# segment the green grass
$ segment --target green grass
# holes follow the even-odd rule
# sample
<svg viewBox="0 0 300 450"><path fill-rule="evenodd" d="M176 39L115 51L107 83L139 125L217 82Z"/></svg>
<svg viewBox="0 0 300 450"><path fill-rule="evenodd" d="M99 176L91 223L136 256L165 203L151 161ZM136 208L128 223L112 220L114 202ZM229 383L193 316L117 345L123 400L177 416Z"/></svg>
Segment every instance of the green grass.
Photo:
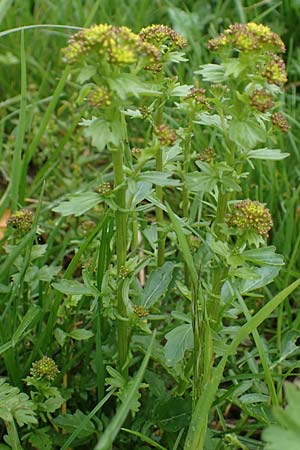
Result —
<svg viewBox="0 0 300 450"><path fill-rule="evenodd" d="M3 0L0 8L0 218L8 207L13 211L25 207L35 211L34 228L20 240L9 234L0 243L0 334L1 374L11 384L29 394L29 388L24 382L32 363L46 354L53 356L60 370L57 383L66 403L44 417L40 433L53 438L53 449L80 448L146 449L158 448L191 450L201 448L207 417L212 433L206 435L205 450L238 448L251 450L263 448L260 431L274 420L269 405L284 405L284 381L297 378L299 370L299 281L300 213L299 196L300 126L299 87L300 61L298 27L300 16L296 1L261 2L236 0L215 1L139 0L66 1L59 3L48 0ZM88 116L86 106L77 102L76 83L63 63L61 50L76 27L105 22L116 25L125 25L136 31L155 22L172 26L188 39L187 56L189 63L178 67L177 75L182 84L192 84L195 72L202 63L215 62L206 45L207 41L233 22L262 22L281 35L287 47L286 57L289 79L281 98L291 129L269 144L291 154L284 161L258 164L243 186L244 198L254 198L268 205L275 223L269 241L284 258L285 265L274 282L251 296L239 299L242 315L226 317L226 326L232 327L232 342L229 347L218 341L214 372L196 404L193 419L189 413L190 404L180 402L191 394L190 379L194 370L188 353L181 373L165 364L162 354L162 346L152 342L145 323L134 324L131 334L131 350L125 362L124 380L116 376L111 383L123 402L119 408L115 396L106 395L107 366L117 366L118 347L113 338L117 327L129 320L119 308L116 321L111 300L116 288L114 213L101 204L79 217L58 215L52 209L71 194L91 191L104 182L113 182L111 159L107 149L99 155L84 136L80 121ZM165 190L168 205L160 223L170 226L165 258L174 262L174 275L162 302L152 308L150 323L158 324L157 341L164 343L165 335L177 325L188 322L186 305L197 307L201 292L197 292L199 276L187 238L197 217L199 204L209 211L210 206L196 196L190 212L191 223L183 223L177 216L180 212L180 194L170 188ZM128 248L133 284L119 283L119 295L138 302L140 293L133 276L148 278L155 266L153 210L138 211L140 230L136 238L143 239L143 248ZM98 288L102 295L78 295L55 290L51 284L60 280L78 281L87 289ZM215 137L206 131L196 131L193 152L214 144ZM18 425L22 449L38 448L33 432ZM210 349L211 331L208 325L205 332L207 346L202 367L212 358ZM184 263L191 282L188 289L182 289L180 276ZM81 328L93 333L89 338L74 339L71 334ZM136 121L134 132L137 141L148 132ZM61 412L68 419L62 426L56 418ZM84 229L85 221L95 221L95 228ZM75 419L76 409L84 413L84 420ZM252 402L244 396L250 393L257 397ZM139 251L143 252L144 262L138 261ZM138 391L143 379L148 385ZM170 119L178 127L178 116ZM140 401L142 408L131 409ZM126 387L127 371L131 381ZM5 433L4 427L0 431L2 440ZM129 229L129 240L134 231Z"/></svg>

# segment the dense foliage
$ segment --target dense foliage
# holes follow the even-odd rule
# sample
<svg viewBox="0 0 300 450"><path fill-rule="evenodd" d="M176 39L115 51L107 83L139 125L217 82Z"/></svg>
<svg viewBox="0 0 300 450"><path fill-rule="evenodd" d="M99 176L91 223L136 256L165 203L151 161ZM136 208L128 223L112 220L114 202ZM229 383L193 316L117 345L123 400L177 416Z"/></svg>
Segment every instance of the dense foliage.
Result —
<svg viewBox="0 0 300 450"><path fill-rule="evenodd" d="M0 387L1 449L146 449L177 450L281 449L284 444L295 450L300 448L298 369L299 339L298 288L300 284L297 255L299 248L297 98L299 59L295 29L296 2L280 2L271 6L264 2L159 2L67 1L62 5L39 1L4 1L0 6L2 84L1 114L0 228L1 372Z"/></svg>

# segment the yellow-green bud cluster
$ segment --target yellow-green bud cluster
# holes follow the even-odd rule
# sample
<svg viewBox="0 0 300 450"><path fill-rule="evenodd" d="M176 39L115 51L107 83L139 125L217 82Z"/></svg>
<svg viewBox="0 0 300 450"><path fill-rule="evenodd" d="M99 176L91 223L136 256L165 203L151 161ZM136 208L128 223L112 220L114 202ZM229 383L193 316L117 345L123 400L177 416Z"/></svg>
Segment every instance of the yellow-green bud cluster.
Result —
<svg viewBox="0 0 300 450"><path fill-rule="evenodd" d="M112 189L112 187L110 183L109 182L105 182L100 185L96 187L95 191L100 194L102 195L106 195L110 193Z"/></svg>
<svg viewBox="0 0 300 450"><path fill-rule="evenodd" d="M214 149L211 147L209 147L204 150L198 155L197 154L197 159L201 161L206 162L209 164L213 163L216 157L216 153Z"/></svg>
<svg viewBox="0 0 300 450"><path fill-rule="evenodd" d="M47 356L44 356L43 358L37 361L32 364L32 368L30 370L30 376L33 378L38 380L45 379L49 381L53 381L56 377L56 376L59 372L58 368L56 364L53 359Z"/></svg>
<svg viewBox="0 0 300 450"><path fill-rule="evenodd" d="M93 107L107 107L111 105L111 96L109 90L105 87L101 87L99 86L94 89L90 92L88 96L88 100L89 104Z"/></svg>
<svg viewBox="0 0 300 450"><path fill-rule="evenodd" d="M66 59L69 64L80 62L90 55L100 62L104 61L110 64L120 66L136 64L141 58L153 63L157 62L160 58L160 52L155 46L143 40L136 34L126 27L118 27L106 24L99 24L87 29L81 30L69 39L69 45L65 48L64 53Z"/></svg>
<svg viewBox="0 0 300 450"><path fill-rule="evenodd" d="M290 127L286 119L283 115L283 114L279 112L276 112L272 114L271 118L273 125L279 128L282 132L286 132L288 131Z"/></svg>
<svg viewBox="0 0 300 450"><path fill-rule="evenodd" d="M210 40L207 47L211 50L218 50L224 48L233 48L241 52L265 51L284 52L285 48L284 44L279 36L275 33L271 31L269 27L251 22L246 24L234 24L232 25L220 35L215 38Z"/></svg>
<svg viewBox="0 0 300 450"><path fill-rule="evenodd" d="M157 126L154 130L161 145L168 146L172 146L175 142L177 138L177 136L175 130L165 124L164 124Z"/></svg>
<svg viewBox="0 0 300 450"><path fill-rule="evenodd" d="M33 213L29 210L23 209L22 210L14 212L9 218L7 221L7 225L12 227L16 229L19 233L24 233L28 232L31 228L33 223L34 217Z"/></svg>
<svg viewBox="0 0 300 450"><path fill-rule="evenodd" d="M180 34L171 28L164 25L154 24L144 28L140 31L139 35L143 41L150 43L160 48L163 45L173 49L179 48L180 49L184 48L187 44L186 39Z"/></svg>
<svg viewBox="0 0 300 450"><path fill-rule="evenodd" d="M133 309L135 314L140 318L144 318L145 317L149 314L147 309L142 306L138 305L133 305Z"/></svg>
<svg viewBox="0 0 300 450"><path fill-rule="evenodd" d="M142 116L142 119L147 119L145 118L151 117L151 110L150 108L146 106L142 106L139 110Z"/></svg>
<svg viewBox="0 0 300 450"><path fill-rule="evenodd" d="M277 55L271 52L268 56L268 61L265 65L263 70L262 75L266 79L269 84L275 84L279 86L284 85L287 81L287 76L285 63L282 58Z"/></svg>
<svg viewBox="0 0 300 450"><path fill-rule="evenodd" d="M235 204L231 213L227 217L227 222L230 227L236 227L241 230L246 231L254 231L260 235L267 237L269 231L272 227L273 223L271 215L268 209L264 205L257 201L244 200Z"/></svg>
<svg viewBox="0 0 300 450"><path fill-rule="evenodd" d="M250 104L262 112L265 112L274 106L274 105L271 93L265 89L254 89L251 94L250 97Z"/></svg>
<svg viewBox="0 0 300 450"><path fill-rule="evenodd" d="M195 105L199 106L203 106L206 109L211 109L211 108L207 100L206 94L206 90L203 88L195 88L195 87L190 89L190 93L185 97L184 98L185 101L192 101Z"/></svg>
<svg viewBox="0 0 300 450"><path fill-rule="evenodd" d="M125 266L121 266L119 270L119 277L123 280L124 280L128 277L129 273L129 271Z"/></svg>

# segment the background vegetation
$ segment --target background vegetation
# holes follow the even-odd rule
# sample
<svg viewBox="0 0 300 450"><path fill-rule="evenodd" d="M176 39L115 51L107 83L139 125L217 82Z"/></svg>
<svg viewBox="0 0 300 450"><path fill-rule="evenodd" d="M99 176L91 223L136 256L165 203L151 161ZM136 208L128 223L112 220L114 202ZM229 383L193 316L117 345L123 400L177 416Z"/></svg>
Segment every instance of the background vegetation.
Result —
<svg viewBox="0 0 300 450"><path fill-rule="evenodd" d="M16 261L17 254L8 256L1 248L0 285L0 351L3 358L0 364L0 372L10 384L28 393L24 380L28 376L32 363L46 354L54 358L60 371L57 383L66 403L52 392L44 393L43 402L50 396L57 402L41 413L42 424L39 433L23 432L23 448L67 448L66 440L81 424L97 403L95 350L91 333L96 331L92 310L85 300L84 291L77 304L73 295L63 302L63 293L54 292L50 286L57 275L64 273L66 278L80 279L81 268L95 264L97 241L86 251L90 243L83 222L96 219L101 211L97 210L84 217L60 217L51 210L70 194L93 187L102 180L102 174L109 166L107 154L101 158L84 137L82 128L77 126L84 112L77 102L73 81L67 77L61 51L73 31L64 26L80 27L95 23L126 25L137 33L142 27L155 23L167 24L185 36L188 42L186 53L189 63L178 68L177 74L182 84L193 84L193 72L202 64L212 62L213 56L207 51L207 41L234 22L250 22L264 23L281 36L287 47L286 60L289 80L281 97L291 129L280 138L280 148L291 156L283 161L258 164L244 188L245 196L267 204L273 217L274 227L269 241L285 259L285 265L273 284L263 289L262 295L253 299L253 312L300 276L299 257L300 235L299 183L300 173L299 91L300 59L298 26L300 18L300 4L298 0L245 1L235 0L216 1L138 0L66 0L62 2L43 0L1 0L0 5L0 195L1 229L3 233L10 203L6 194L7 186L17 180L20 184L20 199L23 206L37 211L40 250L36 249L38 261L25 275ZM257 350L250 338L243 352L231 357L216 404L216 413L211 419L215 434L207 445L207 449L224 448L263 449L260 432L275 419L258 397L244 403L239 398L250 387L246 384L252 379L258 393L262 393L261 383L264 375L258 363ZM138 432L171 449L181 431L189 423L188 408L180 428L179 412L186 407L174 399L160 399L162 407L147 413L147 407L164 387L160 384L160 373L153 368L147 372L146 382L153 387L143 400L143 415L138 413L131 423L136 435L121 432L115 442L115 449L153 449L153 444L142 442ZM286 379L294 380L299 374L299 293L295 292L259 329L266 352L272 361L280 360L276 382L282 385ZM93 448L102 430L109 424L115 402L110 399L101 414L94 412L72 444L78 448ZM58 324L64 320L63 331L47 334L48 329L52 330L51 308L54 303L58 308ZM40 311L30 307L31 292L39 299ZM24 158L18 167L13 158L17 151ZM47 439L53 431L64 430L53 437L56 447ZM199 135L197 145L206 147L206 137ZM16 277L12 292L7 286L7 280ZM24 55L26 60L26 79L21 74ZM277 389L279 404L283 404L283 390ZM105 351L107 355L113 352L107 339ZM142 356L136 356L136 362L135 371L142 360ZM51 407L56 411L59 404L61 415L51 413ZM213 443L216 437L222 437L223 444ZM21 132L16 129L21 120L24 126ZM62 27L41 27L44 23ZM19 27L27 27L22 37ZM3 424L1 437L7 432ZM25 253L23 263L30 256ZM44 267L45 274L37 273ZM76 332L84 327L83 334ZM166 374L166 386L170 380ZM240 385L240 393L234 389Z"/></svg>

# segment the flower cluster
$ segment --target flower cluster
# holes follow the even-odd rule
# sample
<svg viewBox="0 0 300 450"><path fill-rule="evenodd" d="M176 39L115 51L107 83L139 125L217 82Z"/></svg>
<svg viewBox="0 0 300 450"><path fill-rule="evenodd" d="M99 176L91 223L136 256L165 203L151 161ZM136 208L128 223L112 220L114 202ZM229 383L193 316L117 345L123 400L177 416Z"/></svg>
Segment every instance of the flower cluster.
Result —
<svg viewBox="0 0 300 450"><path fill-rule="evenodd" d="M58 368L56 364L53 359L47 356L44 356L43 358L37 361L32 364L32 368L30 370L30 376L35 379L38 380L45 379L49 381L53 381L59 372Z"/></svg>
<svg viewBox="0 0 300 450"><path fill-rule="evenodd" d="M203 162L207 162L209 164L213 163L216 157L216 153L214 149L211 147L209 147L204 150L198 155L197 154L197 159Z"/></svg>
<svg viewBox="0 0 300 450"><path fill-rule="evenodd" d="M268 60L264 67L262 75L266 79L269 84L275 84L279 86L284 85L287 81L287 76L285 63L282 58L277 55L271 52L268 56Z"/></svg>
<svg viewBox="0 0 300 450"><path fill-rule="evenodd" d="M273 125L279 128L283 132L287 132L290 127L286 119L283 115L283 114L279 112L276 112L272 114L271 118Z"/></svg>
<svg viewBox="0 0 300 450"><path fill-rule="evenodd" d="M218 50L224 48L235 49L241 52L262 51L284 52L285 48L284 44L279 36L275 33L271 31L269 27L251 22L246 24L234 24L232 25L220 35L215 38L210 40L207 47L211 50Z"/></svg>
<svg viewBox="0 0 300 450"><path fill-rule="evenodd" d="M152 44L159 48L164 45L169 49L174 49L178 48L180 49L184 48L187 44L186 39L180 34L174 30L167 26L163 25L159 25L153 24L153 25L146 27L141 30L139 34L140 38L144 41Z"/></svg>
<svg viewBox="0 0 300 450"><path fill-rule="evenodd" d="M172 146L175 142L177 138L177 136L175 130L165 124L164 124L157 126L154 130L161 145L168 146Z"/></svg>
<svg viewBox="0 0 300 450"><path fill-rule="evenodd" d="M33 213L29 210L23 209L19 211L17 211L11 215L7 221L7 225L12 227L16 229L19 233L24 233L28 232L31 228L33 223L34 217Z"/></svg>
<svg viewBox="0 0 300 450"><path fill-rule="evenodd" d="M274 105L271 93L265 89L254 89L251 94L250 97L250 104L262 112L265 112L274 106Z"/></svg>
<svg viewBox="0 0 300 450"><path fill-rule="evenodd" d="M90 92L88 96L88 100L89 104L93 107L107 107L111 105L111 96L109 91L107 88L98 86L100 87L95 88Z"/></svg>
<svg viewBox="0 0 300 450"><path fill-rule="evenodd" d="M184 101L191 101L194 105L198 106L202 106L206 109L211 109L206 96L206 90L203 88L197 88L193 87L195 88L191 88L189 93L185 98L184 96Z"/></svg>
<svg viewBox="0 0 300 450"><path fill-rule="evenodd" d="M135 314L140 318L144 318L145 317L149 314L147 309L142 306L138 305L134 304L136 305L133 305L133 309Z"/></svg>
<svg viewBox="0 0 300 450"><path fill-rule="evenodd" d="M121 66L135 64L143 57L147 61L154 63L160 59L160 52L155 46L145 41L126 27L118 27L106 24L99 24L87 29L84 29L73 35L69 41L69 45L65 48L64 53L66 59L69 64L72 64L80 62L91 56L95 61L104 62L114 65Z"/></svg>
<svg viewBox="0 0 300 450"><path fill-rule="evenodd" d="M273 223L271 215L268 209L264 205L257 201L244 200L235 204L231 213L227 217L227 222L230 227L236 227L243 231L253 231L257 233L261 236L267 237L269 231L272 227Z"/></svg>

